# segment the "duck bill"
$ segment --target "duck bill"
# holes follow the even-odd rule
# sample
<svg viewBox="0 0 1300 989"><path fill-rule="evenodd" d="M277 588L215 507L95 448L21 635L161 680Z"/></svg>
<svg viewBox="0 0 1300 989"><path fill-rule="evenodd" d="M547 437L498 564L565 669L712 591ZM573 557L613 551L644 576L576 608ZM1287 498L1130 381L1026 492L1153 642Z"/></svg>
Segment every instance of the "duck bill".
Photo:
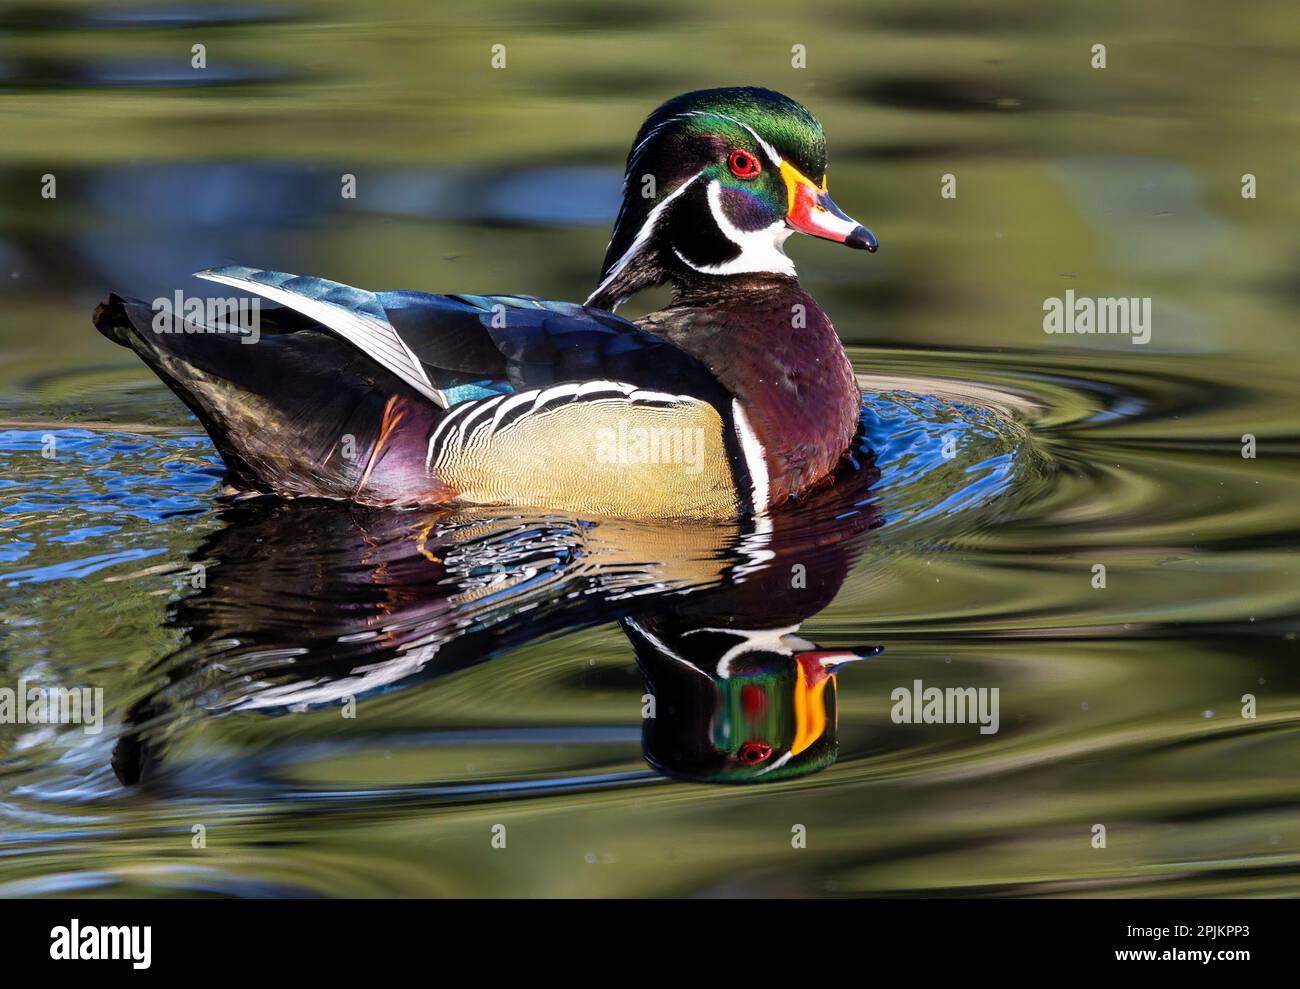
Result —
<svg viewBox="0 0 1300 989"><path fill-rule="evenodd" d="M795 719L795 735L790 748L791 757L797 756L808 748L825 734L828 722L825 693L828 687L834 692L836 688L834 678L819 662L800 655L792 706Z"/></svg>
<svg viewBox="0 0 1300 989"><path fill-rule="evenodd" d="M828 195L825 179L820 187L787 162L781 162L781 171L787 187L788 203L787 225L800 232L874 253L878 246L875 236L866 228L843 212Z"/></svg>
<svg viewBox="0 0 1300 989"><path fill-rule="evenodd" d="M880 646L864 646L845 649L818 649L799 654L800 661L813 666L819 666L825 675L833 675L847 664L866 660L881 654L885 649Z"/></svg>

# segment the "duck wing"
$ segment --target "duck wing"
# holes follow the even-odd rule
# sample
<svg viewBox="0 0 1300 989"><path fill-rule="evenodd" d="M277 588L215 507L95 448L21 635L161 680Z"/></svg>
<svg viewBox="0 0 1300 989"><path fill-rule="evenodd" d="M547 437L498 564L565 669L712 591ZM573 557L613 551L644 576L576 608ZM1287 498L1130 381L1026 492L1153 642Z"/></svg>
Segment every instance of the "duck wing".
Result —
<svg viewBox="0 0 1300 989"><path fill-rule="evenodd" d="M705 366L669 342L601 309L529 296L442 295L409 291L372 292L320 278L233 265L197 272L198 277L243 289L300 312L355 348L445 410L461 402L573 382L611 381L639 388L689 394L722 406L729 396Z"/></svg>
<svg viewBox="0 0 1300 989"><path fill-rule="evenodd" d="M428 378L420 362L388 321L375 293L320 278L237 266L226 266L197 272L196 277L249 291L300 312L355 346L377 363L441 406L446 407L446 399Z"/></svg>

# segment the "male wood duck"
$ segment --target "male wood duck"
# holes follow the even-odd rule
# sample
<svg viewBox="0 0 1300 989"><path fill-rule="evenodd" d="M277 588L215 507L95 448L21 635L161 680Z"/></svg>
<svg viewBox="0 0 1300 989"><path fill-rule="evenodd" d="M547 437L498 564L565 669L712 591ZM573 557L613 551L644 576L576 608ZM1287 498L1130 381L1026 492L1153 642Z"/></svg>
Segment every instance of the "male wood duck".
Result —
<svg viewBox="0 0 1300 989"><path fill-rule="evenodd" d="M253 293L274 303L246 333L184 317L169 325L164 307L110 295L94 313L97 329L136 351L199 418L226 461L228 493L326 497L374 505L467 504L540 507L600 515L664 519L718 519L761 513L826 481L849 446L858 423L860 396L853 370L825 312L801 287L782 245L793 230L874 252L874 235L840 211L827 194L825 143L820 122L798 102L763 88L728 88L691 92L661 105L643 124L628 156L622 203L597 287L584 305L519 296L433 295L410 291L372 292L321 279L237 266L208 269L197 276ZM674 289L672 304L632 324L611 312L638 290L667 283Z"/></svg>

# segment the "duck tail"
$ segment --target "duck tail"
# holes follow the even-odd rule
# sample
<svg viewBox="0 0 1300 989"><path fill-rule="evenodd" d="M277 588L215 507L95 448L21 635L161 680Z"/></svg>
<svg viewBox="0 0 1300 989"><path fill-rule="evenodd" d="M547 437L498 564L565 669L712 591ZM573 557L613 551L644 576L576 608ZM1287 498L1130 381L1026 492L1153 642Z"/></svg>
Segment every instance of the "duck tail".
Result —
<svg viewBox="0 0 1300 989"><path fill-rule="evenodd" d="M428 504L446 500L450 493L428 477L425 463L428 437L441 411L401 381L300 313L281 307L263 307L252 326L185 318L164 307L110 293L94 312L93 323L105 337L134 351L195 414L225 461L228 493L326 497L372 504Z"/></svg>
<svg viewBox="0 0 1300 989"><path fill-rule="evenodd" d="M125 332L130 325L125 312L126 299L112 292L96 307L92 319L97 330L110 340L121 345L129 346Z"/></svg>

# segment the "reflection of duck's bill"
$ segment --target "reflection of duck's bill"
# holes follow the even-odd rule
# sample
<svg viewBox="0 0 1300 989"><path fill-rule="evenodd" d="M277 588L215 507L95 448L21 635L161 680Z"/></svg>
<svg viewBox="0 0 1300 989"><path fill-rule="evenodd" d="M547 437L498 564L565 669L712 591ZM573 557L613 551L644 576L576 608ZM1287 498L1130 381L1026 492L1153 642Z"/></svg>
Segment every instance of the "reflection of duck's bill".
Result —
<svg viewBox="0 0 1300 989"><path fill-rule="evenodd" d="M768 767L760 770L756 775L763 775L799 756L827 733L827 702L824 694L828 687L833 691L837 689L832 667L814 656L799 656L799 673L796 680L793 702L793 710L796 728L795 735L787 754Z"/></svg>
<svg viewBox="0 0 1300 989"><path fill-rule="evenodd" d="M755 773L756 777L775 771L799 756L828 733L828 710L833 717L837 709L833 699L829 704L823 695L828 687L834 692L837 688L835 673L849 663L867 659L883 651L883 647L871 646L848 650L817 650L799 654L797 658L798 669L792 705L795 722L795 736L787 753L768 766ZM833 724L829 726L830 734L835 735L838 726Z"/></svg>
<svg viewBox="0 0 1300 989"><path fill-rule="evenodd" d="M884 646L874 646L851 647L828 650L817 650L813 652L800 654L801 659L807 658L816 661L829 674L833 675L847 664L872 658L883 652Z"/></svg>

